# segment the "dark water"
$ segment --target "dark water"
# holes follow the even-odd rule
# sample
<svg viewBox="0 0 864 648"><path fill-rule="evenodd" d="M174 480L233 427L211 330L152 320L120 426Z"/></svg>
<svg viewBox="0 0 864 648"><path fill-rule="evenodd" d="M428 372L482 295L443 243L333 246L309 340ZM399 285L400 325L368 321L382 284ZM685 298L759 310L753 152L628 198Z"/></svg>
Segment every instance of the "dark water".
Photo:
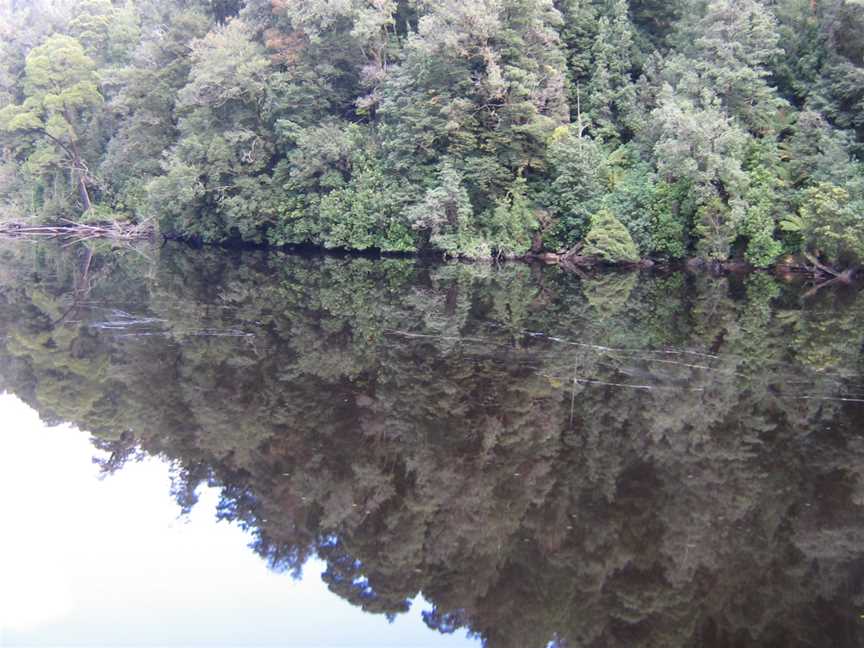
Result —
<svg viewBox="0 0 864 648"><path fill-rule="evenodd" d="M585 277L523 265L423 265L411 260L288 256L164 247L120 251L7 243L0 246L0 387L31 406L47 425L70 423L91 435L87 458L69 450L67 461L48 461L32 448L14 460L62 491L61 471L95 457L104 490L157 459L172 479L138 495L156 500L171 495L191 528L219 519L244 537L245 571L268 566L268 580L330 589L310 606L268 598L252 586L232 598L238 625L258 634L232 636L232 645L272 642L299 645L402 645L573 646L864 646L864 292L851 289L816 291L759 274L734 279L684 274L607 274ZM199 636L203 603L190 597L186 629L183 604L157 643ZM359 611L350 634L336 638L332 617ZM83 497L75 514L86 534L93 504ZM123 554L131 566L150 555L144 541ZM147 573L130 572L129 591L148 589ZM305 636L281 634L286 621L306 624ZM3 494L26 506L29 489ZM200 543L219 561L218 540Z"/></svg>

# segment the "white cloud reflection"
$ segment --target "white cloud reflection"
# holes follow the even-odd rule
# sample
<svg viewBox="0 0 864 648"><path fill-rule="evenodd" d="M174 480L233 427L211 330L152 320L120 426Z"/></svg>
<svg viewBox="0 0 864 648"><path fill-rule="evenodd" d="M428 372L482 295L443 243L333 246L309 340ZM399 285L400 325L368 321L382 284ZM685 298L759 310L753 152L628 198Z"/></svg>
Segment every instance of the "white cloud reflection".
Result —
<svg viewBox="0 0 864 648"><path fill-rule="evenodd" d="M170 496L168 465L152 458L126 467L103 481L91 459L98 454L84 433L69 426L47 427L30 408L11 395L0 396L0 480L2 512L0 539L0 643L4 646L190 645L381 646L448 646L477 645L463 636L442 636L423 626L419 612L430 605L417 600L410 613L389 624L384 617L368 615L329 592L319 577L323 564L311 560L301 581L268 570L263 560L248 548L249 536L234 525L216 522L214 512L219 493L203 487L199 503L188 517L179 517L179 509Z"/></svg>

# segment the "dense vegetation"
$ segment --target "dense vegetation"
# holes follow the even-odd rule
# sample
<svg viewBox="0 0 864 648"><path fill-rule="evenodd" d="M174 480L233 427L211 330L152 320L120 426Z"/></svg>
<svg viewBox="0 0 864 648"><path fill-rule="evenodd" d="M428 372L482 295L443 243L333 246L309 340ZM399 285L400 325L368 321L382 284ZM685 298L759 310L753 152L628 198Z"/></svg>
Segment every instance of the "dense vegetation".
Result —
<svg viewBox="0 0 864 648"><path fill-rule="evenodd" d="M370 612L397 616L421 590L435 608L424 619L436 631L470 628L491 648L558 646L814 646L852 648L864 644L864 438L861 421L864 393L864 293L849 289L803 293L762 273L740 278L678 273L655 277L613 273L581 280L556 268L484 264L418 265L407 259L320 259L255 252L239 255L174 246L123 253L4 244L0 248L0 389L18 394L50 422L71 421L93 433L108 472L146 452L171 460L176 468L175 496L182 507L194 507L197 484L207 482L223 491L217 515L249 528L256 551L275 568L296 572L313 553L327 562L325 577L332 591Z"/></svg>
<svg viewBox="0 0 864 648"><path fill-rule="evenodd" d="M719 262L732 258L767 267L784 254L801 252L834 267L855 267L864 257L864 2L859 0L145 0L2 0L0 58L1 216L19 219L153 219L164 234L210 242L238 241L407 252L427 249L465 258L581 250L609 262L692 256Z"/></svg>

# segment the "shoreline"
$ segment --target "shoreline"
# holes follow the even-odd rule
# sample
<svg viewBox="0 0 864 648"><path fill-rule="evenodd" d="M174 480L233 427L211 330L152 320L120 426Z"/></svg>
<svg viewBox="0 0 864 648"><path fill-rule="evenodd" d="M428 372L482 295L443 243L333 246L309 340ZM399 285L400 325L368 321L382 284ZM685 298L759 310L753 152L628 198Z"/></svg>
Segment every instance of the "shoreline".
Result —
<svg viewBox="0 0 864 648"><path fill-rule="evenodd" d="M758 268L742 260L711 261L698 257L674 260L645 258L632 262L614 264L576 254L544 251L532 252L522 255L503 255L485 258L450 257L434 251L390 252L374 249L328 248L313 244L291 244L278 246L230 240L217 243L208 243L192 239L162 235L148 221L138 224L112 222L87 224L66 221L62 224L33 226L19 221L0 223L0 237L9 239L60 240L75 243L97 240L130 242L148 240L155 242L160 237L163 242L172 241L194 248L208 247L229 250L256 250L307 253L375 258L406 258L467 263L487 263L518 262L559 267L566 271L581 274L599 270L635 271L650 270L683 270L721 275L737 275L764 272L780 277L797 277L823 280L817 288L832 284L853 285L862 277L862 268L852 268L836 271L811 258L811 265L807 265L805 257L789 256L765 268Z"/></svg>

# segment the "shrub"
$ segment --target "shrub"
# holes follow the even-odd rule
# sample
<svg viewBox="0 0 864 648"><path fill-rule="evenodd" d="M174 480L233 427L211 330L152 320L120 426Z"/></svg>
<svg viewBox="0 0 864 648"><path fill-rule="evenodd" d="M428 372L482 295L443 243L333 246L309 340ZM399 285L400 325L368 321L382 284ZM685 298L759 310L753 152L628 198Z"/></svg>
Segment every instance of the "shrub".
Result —
<svg viewBox="0 0 864 648"><path fill-rule="evenodd" d="M639 260L638 249L626 227L608 210L602 209L593 216L591 227L585 239L584 253L589 256L594 256L608 263L632 263Z"/></svg>

